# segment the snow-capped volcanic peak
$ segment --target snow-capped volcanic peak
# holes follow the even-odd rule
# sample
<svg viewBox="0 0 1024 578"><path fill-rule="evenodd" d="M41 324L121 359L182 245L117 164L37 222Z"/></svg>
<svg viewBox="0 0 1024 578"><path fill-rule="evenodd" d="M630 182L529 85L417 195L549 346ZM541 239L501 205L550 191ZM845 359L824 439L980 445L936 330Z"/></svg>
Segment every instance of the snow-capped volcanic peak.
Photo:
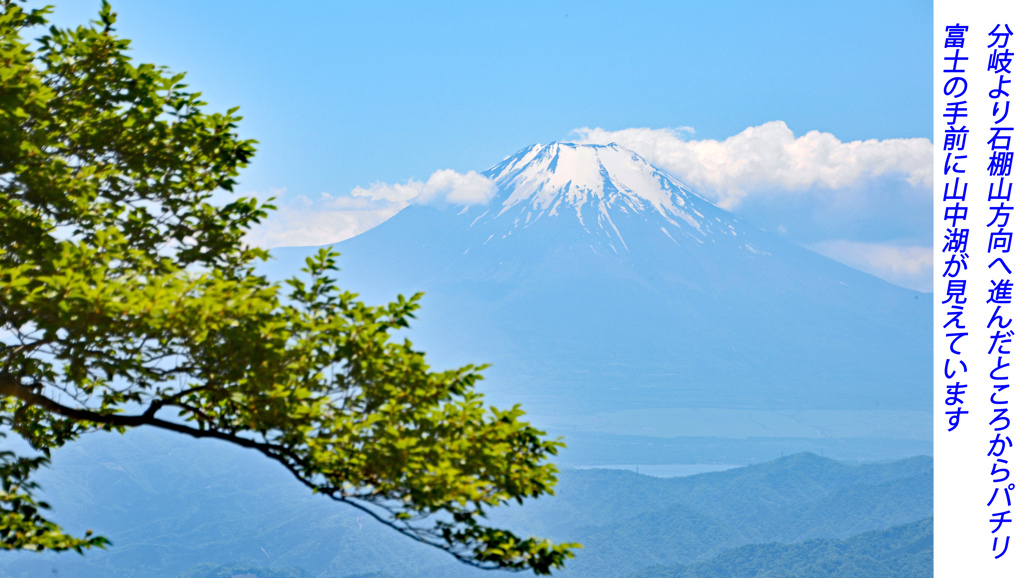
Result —
<svg viewBox="0 0 1024 578"><path fill-rule="evenodd" d="M613 143L606 145L588 145L569 143L554 143L529 147L505 159L483 173L496 182L502 204L500 210L491 209L492 218L515 215L514 228L528 225L545 216L557 216L563 213L574 213L584 227L596 226L603 229L606 224L615 230L614 215L635 214L646 217L656 215L675 228L688 227L690 234L706 235L711 224L706 216L714 207L686 185L651 165L638 154ZM715 226L724 224L716 218Z"/></svg>

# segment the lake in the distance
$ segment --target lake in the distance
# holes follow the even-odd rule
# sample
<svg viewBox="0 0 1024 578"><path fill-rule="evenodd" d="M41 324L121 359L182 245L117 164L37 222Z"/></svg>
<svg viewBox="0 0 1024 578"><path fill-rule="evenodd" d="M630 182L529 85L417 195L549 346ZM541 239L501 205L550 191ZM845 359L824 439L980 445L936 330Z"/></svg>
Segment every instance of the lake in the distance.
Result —
<svg viewBox="0 0 1024 578"><path fill-rule="evenodd" d="M737 465L709 464L661 464L657 465L612 465L576 466L571 469L619 469L633 471L643 475L663 478L688 476L697 474L722 471L743 466Z"/></svg>

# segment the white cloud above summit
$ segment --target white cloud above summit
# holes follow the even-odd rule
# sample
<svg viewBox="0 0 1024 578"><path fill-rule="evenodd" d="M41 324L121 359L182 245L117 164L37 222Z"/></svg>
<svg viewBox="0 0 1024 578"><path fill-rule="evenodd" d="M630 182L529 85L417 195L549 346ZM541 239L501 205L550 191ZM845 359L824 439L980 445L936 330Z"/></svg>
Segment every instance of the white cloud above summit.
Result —
<svg viewBox="0 0 1024 578"><path fill-rule="evenodd" d="M925 138L874 140L843 142L830 133L811 131L798 138L784 121L772 121L743 131L724 140L690 140L682 137L683 129L630 128L613 131L596 128L576 128L574 142L585 144L606 144L614 142L639 154L652 164L690 184L724 208L733 210L749 196L765 191L804 192L813 189L837 190L851 187L866 179L885 176L895 176L913 187L930 188L932 179L932 143Z"/></svg>

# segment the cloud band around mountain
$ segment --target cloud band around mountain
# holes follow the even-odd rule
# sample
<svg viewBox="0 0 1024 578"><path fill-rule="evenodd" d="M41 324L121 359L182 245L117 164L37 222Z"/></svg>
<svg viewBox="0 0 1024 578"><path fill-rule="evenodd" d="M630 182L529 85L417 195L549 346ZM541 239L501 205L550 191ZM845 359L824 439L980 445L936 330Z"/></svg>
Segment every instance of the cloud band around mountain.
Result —
<svg viewBox="0 0 1024 578"><path fill-rule="evenodd" d="M347 195L336 196L323 192L316 201L302 194L276 203L279 208L268 220L253 231L248 238L250 242L263 247L301 246L322 245L340 241L357 235L385 221L410 204L448 203L462 205L487 203L497 193L493 181L473 171L463 173L446 169L434 172L426 182L410 179L407 183L391 184L376 182L366 187L356 187ZM281 197L286 193L284 189L272 190L270 196Z"/></svg>
<svg viewBox="0 0 1024 578"><path fill-rule="evenodd" d="M496 193L496 188L493 181L473 171L462 173L449 169L435 171L425 183L411 179L405 184L388 184L377 182L366 188L356 186L351 192L352 196L366 198L377 201L383 200L398 203L408 203L427 204L433 202L443 202L460 205L487 204Z"/></svg>
<svg viewBox="0 0 1024 578"><path fill-rule="evenodd" d="M851 187L868 178L897 176L913 187L930 190L932 182L932 143L926 138L874 140L842 142L832 134L813 131L797 138L784 121L772 121L743 131L724 140L686 140L678 129L631 128L613 131L596 128L581 128L574 131L578 138L573 141L584 144L606 144L614 142L639 154L652 164L674 175L726 209L735 209L748 196L764 191L783 191L798 192L819 189L837 190Z"/></svg>

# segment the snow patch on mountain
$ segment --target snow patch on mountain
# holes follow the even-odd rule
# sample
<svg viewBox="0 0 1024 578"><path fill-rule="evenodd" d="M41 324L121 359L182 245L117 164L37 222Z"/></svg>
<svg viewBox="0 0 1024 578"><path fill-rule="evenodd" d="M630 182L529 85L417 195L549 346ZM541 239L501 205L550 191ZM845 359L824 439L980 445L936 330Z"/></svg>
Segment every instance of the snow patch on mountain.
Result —
<svg viewBox="0 0 1024 578"><path fill-rule="evenodd" d="M482 173L495 182L501 205L496 211L488 209L476 217L470 226L502 223L506 238L517 229L528 227L545 218L572 215L588 233L592 230L616 241L615 245L628 252L629 244L615 219L637 217L658 222L657 226L674 244L685 238L702 243L704 238L716 232L735 235L731 215L724 222L720 215L725 214L687 185L653 166L638 154L614 143L606 145L566 143L528 146ZM672 230L684 230L682 234L672 235Z"/></svg>

